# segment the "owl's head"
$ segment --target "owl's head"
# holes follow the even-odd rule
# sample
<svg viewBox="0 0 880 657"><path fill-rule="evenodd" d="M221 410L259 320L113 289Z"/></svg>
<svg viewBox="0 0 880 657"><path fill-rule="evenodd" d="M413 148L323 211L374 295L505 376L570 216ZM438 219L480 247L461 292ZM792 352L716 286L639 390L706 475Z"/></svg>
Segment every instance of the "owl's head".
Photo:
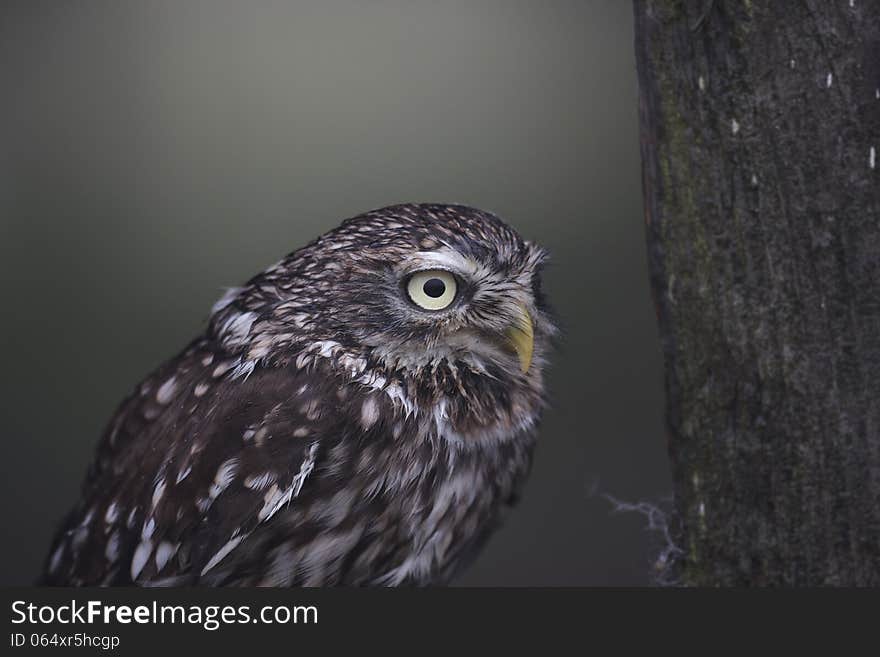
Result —
<svg viewBox="0 0 880 657"><path fill-rule="evenodd" d="M229 348L241 347L249 361L279 361L325 357L359 375L365 368L385 378L448 372L451 377L481 377L503 385L540 385L542 366L554 328L541 289L541 269L547 255L543 249L522 239L512 228L490 213L459 205L411 204L387 207L354 217L237 289L218 304L212 324Z"/></svg>

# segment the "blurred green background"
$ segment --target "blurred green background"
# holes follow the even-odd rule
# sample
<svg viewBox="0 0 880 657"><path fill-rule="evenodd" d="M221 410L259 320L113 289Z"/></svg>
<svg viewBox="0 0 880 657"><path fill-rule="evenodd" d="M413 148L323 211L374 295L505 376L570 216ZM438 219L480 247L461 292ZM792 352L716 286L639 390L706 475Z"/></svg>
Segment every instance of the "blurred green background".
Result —
<svg viewBox="0 0 880 657"><path fill-rule="evenodd" d="M2 531L0 584L28 584L37 574L55 524L74 500L94 444L116 404L138 380L202 329L210 305L223 292L352 214L403 201L455 201L492 210L553 253L545 287L564 324L565 338L550 378L553 406L544 424L535 468L521 505L459 583L478 585L633 585L649 583L656 545L638 515L614 515L596 490L631 500L661 498L670 492L663 423L661 365L645 263L638 145L637 100L630 3L619 0L526 2L499 1L191 2L161 1L7 2L0 9L0 252L2 263Z"/></svg>

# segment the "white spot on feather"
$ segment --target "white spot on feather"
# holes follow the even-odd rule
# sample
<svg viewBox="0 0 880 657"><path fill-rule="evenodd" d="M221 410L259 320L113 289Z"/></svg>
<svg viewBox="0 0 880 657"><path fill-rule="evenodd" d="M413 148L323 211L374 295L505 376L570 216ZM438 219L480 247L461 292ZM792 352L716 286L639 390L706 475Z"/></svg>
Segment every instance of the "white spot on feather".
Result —
<svg viewBox="0 0 880 657"><path fill-rule="evenodd" d="M82 547L86 541L88 537L88 529L82 526L73 531L71 538L71 545L75 551L77 551Z"/></svg>
<svg viewBox="0 0 880 657"><path fill-rule="evenodd" d="M275 479L274 475L270 472L264 472L262 474L246 478L244 484L248 488L255 490L262 490L268 487Z"/></svg>
<svg viewBox="0 0 880 657"><path fill-rule="evenodd" d="M869 168L874 171L876 164L876 151L874 146L872 146L869 151L869 156L868 160Z"/></svg>
<svg viewBox="0 0 880 657"><path fill-rule="evenodd" d="M175 375L166 380L158 390L156 394L156 399L158 403L164 405L170 402L173 397L177 385Z"/></svg>
<svg viewBox="0 0 880 657"><path fill-rule="evenodd" d="M230 458L219 467L209 491L210 500L216 499L228 486L232 481L237 471L238 463L238 459L234 458Z"/></svg>
<svg viewBox="0 0 880 657"><path fill-rule="evenodd" d="M178 546L166 541L162 541L156 549L155 558L157 573L162 570L172 556L177 552Z"/></svg>
<svg viewBox="0 0 880 657"><path fill-rule="evenodd" d="M155 530L156 523L154 518L150 517L148 521L144 525L142 529L141 536L142 540L146 540L151 538Z"/></svg>
<svg viewBox="0 0 880 657"><path fill-rule="evenodd" d="M320 418L320 399L314 398L300 406L300 412L305 415L308 420L314 421Z"/></svg>
<svg viewBox="0 0 880 657"><path fill-rule="evenodd" d="M136 549L131 562L131 579L136 580L146 564L152 552L153 546L151 541L147 540L141 542Z"/></svg>
<svg viewBox="0 0 880 657"><path fill-rule="evenodd" d="M60 565L62 557L64 553L65 547L65 543L62 541L55 550L52 555L50 560L49 569L50 573L56 573Z"/></svg>
<svg viewBox="0 0 880 657"><path fill-rule="evenodd" d="M119 545L120 539L118 531L111 534L105 547L105 556L110 563L115 562L119 555Z"/></svg>
<svg viewBox="0 0 880 657"><path fill-rule="evenodd" d="M433 407L433 418L437 437L443 436L448 433L446 430L449 419L447 413L447 402L445 396Z"/></svg>
<svg viewBox="0 0 880 657"><path fill-rule="evenodd" d="M85 517L81 523L81 526L85 527L89 525L94 517L96 508L92 506L87 513Z"/></svg>
<svg viewBox="0 0 880 657"><path fill-rule="evenodd" d="M402 387L396 383L391 383L384 388L385 394L391 399L394 404L398 404L404 409L406 417L417 414L417 406L410 400Z"/></svg>
<svg viewBox="0 0 880 657"><path fill-rule="evenodd" d="M192 468L188 464L187 467L181 470L177 475L175 483L178 484L186 478L190 473Z"/></svg>
<svg viewBox="0 0 880 657"><path fill-rule="evenodd" d="M235 548L241 542L244 537L242 536L238 536L231 539L222 547L214 555L208 562L199 574L204 575L213 568Z"/></svg>
<svg viewBox="0 0 880 657"><path fill-rule="evenodd" d="M309 350L318 355L327 358L332 357L336 351L342 347L338 342L330 340L325 340L323 341L318 341L309 346Z"/></svg>
<svg viewBox="0 0 880 657"><path fill-rule="evenodd" d="M256 365L256 361L252 359L242 361L242 362L237 365L230 376L234 379L243 377L246 380L254 370Z"/></svg>
<svg viewBox="0 0 880 657"><path fill-rule="evenodd" d="M209 384L205 383L200 383L195 386L194 391L194 396L198 398L204 395L209 388Z"/></svg>
<svg viewBox="0 0 880 657"><path fill-rule="evenodd" d="M221 363L216 366L212 373L212 378L218 378L224 375L228 371L239 364L239 359L231 361L226 361Z"/></svg>
<svg viewBox="0 0 880 657"><path fill-rule="evenodd" d="M239 343L245 339L248 335L254 322L257 318L257 314L253 312L245 312L231 315L224 323L221 329L224 339L234 343Z"/></svg>
<svg viewBox="0 0 880 657"><path fill-rule="evenodd" d="M368 430L379 420L379 407L375 399L371 395L364 400L361 409L361 424L364 430Z"/></svg>
<svg viewBox="0 0 880 657"><path fill-rule="evenodd" d="M166 483L164 477L155 484L151 504L151 508L154 510L163 497L166 486Z"/></svg>
<svg viewBox="0 0 880 657"><path fill-rule="evenodd" d="M735 118L731 120L731 128L732 134L736 135L739 131L740 129L740 125L736 119Z"/></svg>
<svg viewBox="0 0 880 657"><path fill-rule="evenodd" d="M289 488L283 491L279 489L277 485L272 485L264 497L264 505L258 514L258 520L263 521L270 519L282 506L298 496L305 481L314 468L318 443L312 443L298 473L293 479Z"/></svg>
<svg viewBox="0 0 880 657"><path fill-rule="evenodd" d="M113 525L117 519L118 515L118 507L116 501L112 501L108 506L105 513L104 520L107 525Z"/></svg>
<svg viewBox="0 0 880 657"><path fill-rule="evenodd" d="M826 88L830 88L832 86L833 82L833 73L829 72L827 75L826 80Z"/></svg>

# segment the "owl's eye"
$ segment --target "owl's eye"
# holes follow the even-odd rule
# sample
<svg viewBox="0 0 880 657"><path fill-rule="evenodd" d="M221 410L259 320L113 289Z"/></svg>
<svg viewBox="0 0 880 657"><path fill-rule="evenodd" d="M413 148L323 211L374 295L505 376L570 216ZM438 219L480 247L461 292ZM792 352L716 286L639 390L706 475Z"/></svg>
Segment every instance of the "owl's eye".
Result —
<svg viewBox="0 0 880 657"><path fill-rule="evenodd" d="M457 284L455 277L449 272L441 270L427 270L417 272L410 277L406 286L407 292L413 303L426 310L441 310L451 305L456 298Z"/></svg>

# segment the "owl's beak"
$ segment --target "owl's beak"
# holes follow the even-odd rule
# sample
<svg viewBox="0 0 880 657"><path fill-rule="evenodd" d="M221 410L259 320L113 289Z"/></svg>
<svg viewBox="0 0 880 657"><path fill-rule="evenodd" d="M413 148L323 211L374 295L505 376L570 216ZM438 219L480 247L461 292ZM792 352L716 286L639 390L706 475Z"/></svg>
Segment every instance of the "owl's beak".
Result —
<svg viewBox="0 0 880 657"><path fill-rule="evenodd" d="M527 373L530 367L532 359L534 346L534 335L532 319L528 311L524 305L518 303L517 310L519 311L515 320L506 331L506 336L510 344L516 353L518 357L522 373Z"/></svg>

